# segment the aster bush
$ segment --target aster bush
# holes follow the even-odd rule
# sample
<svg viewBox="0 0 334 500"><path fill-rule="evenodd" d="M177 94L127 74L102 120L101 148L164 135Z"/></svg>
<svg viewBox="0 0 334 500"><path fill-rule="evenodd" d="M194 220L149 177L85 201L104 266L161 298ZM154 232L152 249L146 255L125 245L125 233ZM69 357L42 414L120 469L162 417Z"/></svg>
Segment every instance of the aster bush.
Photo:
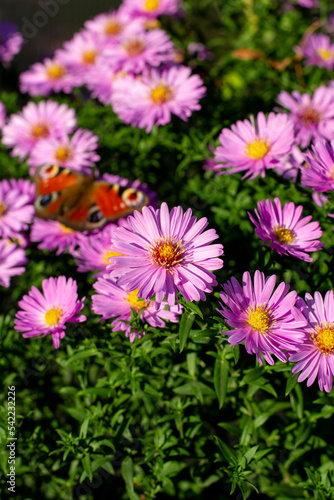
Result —
<svg viewBox="0 0 334 500"><path fill-rule="evenodd" d="M0 273L1 314L0 497L19 499L207 500L271 498L281 500L334 498L334 449L332 445L334 353L334 235L333 231L334 171L334 41L333 16L325 0L209 2L205 0L124 0L121 4L86 20L80 30L46 48L28 67L25 57L22 37L10 18L0 22ZM10 463L7 392L15 385L15 489L9 491ZM63 30L65 7L60 6L55 20ZM127 216L116 218L107 213L122 209ZM100 185L107 199L90 187ZM75 222L85 220L79 231Z"/></svg>

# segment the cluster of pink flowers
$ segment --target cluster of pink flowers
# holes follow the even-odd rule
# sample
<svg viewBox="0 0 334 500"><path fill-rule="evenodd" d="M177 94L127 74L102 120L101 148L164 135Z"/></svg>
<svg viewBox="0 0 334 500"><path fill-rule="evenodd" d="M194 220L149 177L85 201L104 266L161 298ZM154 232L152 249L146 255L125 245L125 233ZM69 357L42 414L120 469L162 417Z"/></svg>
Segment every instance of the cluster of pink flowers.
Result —
<svg viewBox="0 0 334 500"><path fill-rule="evenodd" d="M186 121L193 111L200 109L199 100L205 95L205 88L199 75L191 75L190 69L180 65L177 61L177 53L168 34L160 28L159 15L176 15L179 11L179 0L125 0L118 10L96 16L96 18L86 22L84 28L61 48L55 52L53 59L48 58L42 63L35 63L31 69L23 73L20 78L21 90L33 96L48 96L53 92L71 92L73 87L86 85L93 95L104 104L110 104L117 115L125 122L145 129L148 133L154 124L161 125L169 123L172 113ZM32 160L34 164L39 161L40 155Z"/></svg>
<svg viewBox="0 0 334 500"><path fill-rule="evenodd" d="M245 341L246 351L250 354L255 354L260 364L264 364L262 357L270 364L274 364L273 355L285 363L288 359L296 364L292 369L293 374L301 372L298 378L299 382L308 379L307 386L311 386L317 377L320 390L331 392L334 372L334 295L332 290L327 292L324 299L319 292L315 292L314 297L307 293L304 300L294 291L289 292L289 286L282 281L274 291L277 277L273 275L266 278L261 271L255 271L253 282L249 272L244 273L242 279L242 285L233 277L223 287L223 291L220 295L222 302L220 312L232 329L221 333L229 335L228 343L235 345Z"/></svg>

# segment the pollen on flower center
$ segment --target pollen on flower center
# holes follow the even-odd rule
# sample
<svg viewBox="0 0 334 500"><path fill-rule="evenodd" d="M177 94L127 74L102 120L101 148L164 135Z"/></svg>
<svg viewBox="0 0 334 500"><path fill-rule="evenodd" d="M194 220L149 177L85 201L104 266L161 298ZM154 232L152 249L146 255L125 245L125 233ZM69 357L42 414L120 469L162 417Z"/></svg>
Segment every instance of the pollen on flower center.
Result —
<svg viewBox="0 0 334 500"><path fill-rule="evenodd" d="M73 231L74 230L69 227L61 223L59 223L59 225L61 229L64 233L72 233Z"/></svg>
<svg viewBox="0 0 334 500"><path fill-rule="evenodd" d="M56 80L62 77L67 73L66 68L62 65L56 63L52 63L47 69L47 76L52 80Z"/></svg>
<svg viewBox="0 0 334 500"><path fill-rule="evenodd" d="M254 159L260 159L264 157L267 153L269 149L269 142L266 143L264 140L260 140L256 139L252 142L248 143L248 145L246 148L246 155Z"/></svg>
<svg viewBox="0 0 334 500"><path fill-rule="evenodd" d="M48 137L49 133L49 127L45 124L36 124L32 129L32 136L34 140L37 140L41 138L45 138Z"/></svg>
<svg viewBox="0 0 334 500"><path fill-rule="evenodd" d="M333 57L334 54L330 51L326 49L319 49L316 51L319 56L324 60L326 60L332 57Z"/></svg>
<svg viewBox="0 0 334 500"><path fill-rule="evenodd" d="M48 326L54 326L60 323L59 322L59 321L62 315L62 311L58 308L56 309L51 309L46 312L45 317L45 322L46 322Z"/></svg>
<svg viewBox="0 0 334 500"><path fill-rule="evenodd" d="M64 162L70 160L72 157L72 151L67 147L62 146L58 148L55 154L56 160L60 162Z"/></svg>
<svg viewBox="0 0 334 500"><path fill-rule="evenodd" d="M109 36L113 36L119 34L123 29L123 28L122 24L118 21L114 20L111 20L106 23L104 31L105 35Z"/></svg>
<svg viewBox="0 0 334 500"><path fill-rule="evenodd" d="M310 125L317 124L320 122L321 116L316 110L310 107L302 110L298 113L298 117L300 121L301 121L306 125Z"/></svg>
<svg viewBox="0 0 334 500"><path fill-rule="evenodd" d="M172 93L170 89L164 85L159 85L159 86L151 90L151 95L150 97L154 104L162 104L170 100L172 96Z"/></svg>
<svg viewBox="0 0 334 500"><path fill-rule="evenodd" d="M3 215L7 208L7 207L4 203L0 202L0 218Z"/></svg>
<svg viewBox="0 0 334 500"><path fill-rule="evenodd" d="M160 3L159 0L146 0L144 3L144 8L148 11L152 11L156 10L159 6Z"/></svg>
<svg viewBox="0 0 334 500"><path fill-rule="evenodd" d="M136 56L143 52L145 48L145 46L144 42L136 38L134 38L123 44L124 48L129 56Z"/></svg>
<svg viewBox="0 0 334 500"><path fill-rule="evenodd" d="M123 256L124 254L117 252L107 250L103 258L103 260L106 264L110 264L112 262L108 260L111 259L109 258L116 256Z"/></svg>
<svg viewBox="0 0 334 500"><path fill-rule="evenodd" d="M295 236L294 232L286 228L279 226L278 225L274 231L274 236L277 241L281 243L289 244L293 242L295 240Z"/></svg>
<svg viewBox="0 0 334 500"><path fill-rule="evenodd" d="M142 299L138 299L137 294L138 296L139 289L136 289L128 294L127 301L131 306L138 310L142 310L147 308L149 305L149 303L147 303Z"/></svg>
<svg viewBox="0 0 334 500"><path fill-rule="evenodd" d="M84 51L82 58L84 63L88 65L94 64L96 58L98 54L97 51L91 50L89 52L89 50L85 52Z"/></svg>
<svg viewBox="0 0 334 500"><path fill-rule="evenodd" d="M248 313L247 322L250 327L254 330L262 333L266 332L272 321L270 312L268 310L265 306L250 306L248 309Z"/></svg>
<svg viewBox="0 0 334 500"><path fill-rule="evenodd" d="M324 324L316 325L315 330L312 334L312 340L315 346L322 352L327 355L334 352L334 323L328 323Z"/></svg>
<svg viewBox="0 0 334 500"><path fill-rule="evenodd" d="M152 262L159 266L164 267L168 269L172 269L175 265L181 263L184 258L185 248L181 240L174 240L173 237L165 235L165 236L160 238L151 244L150 251L150 255Z"/></svg>

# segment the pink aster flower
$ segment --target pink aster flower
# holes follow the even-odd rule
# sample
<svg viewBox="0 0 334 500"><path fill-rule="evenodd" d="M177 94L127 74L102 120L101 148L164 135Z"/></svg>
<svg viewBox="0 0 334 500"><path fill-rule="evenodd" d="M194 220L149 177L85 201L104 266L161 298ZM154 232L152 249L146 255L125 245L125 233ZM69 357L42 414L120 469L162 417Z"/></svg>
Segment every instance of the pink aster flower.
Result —
<svg viewBox="0 0 334 500"><path fill-rule="evenodd" d="M312 258L304 252L313 252L322 248L325 244L318 241L322 234L321 229L317 221L310 222L312 216L301 218L301 214L303 209L301 205L297 206L292 202L287 203L282 207L279 198L275 198L273 203L269 199L258 202L258 210L255 211L258 221L248 212L249 217L256 227L255 231L260 238L265 242L270 241L269 246L281 255L290 255L308 262L312 262Z"/></svg>
<svg viewBox="0 0 334 500"><path fill-rule="evenodd" d="M295 51L305 57L305 65L309 66L313 66L313 65L326 68L328 70L332 70L334 67L334 44L332 44L329 36L322 34L309 34L300 47L295 47Z"/></svg>
<svg viewBox="0 0 334 500"><path fill-rule="evenodd" d="M220 333L229 335L229 344L235 345L245 341L246 351L250 354L255 354L259 363L263 364L261 354L270 365L275 364L271 354L275 355L280 361L287 362L287 356L284 349L290 352L296 350L296 345L303 339L304 333L300 330L306 323L301 317L295 306L297 295L295 291L288 292L290 286L281 281L274 292L277 276L265 277L263 273L257 270L254 275L254 285L249 272L244 272L242 280L242 287L234 277L224 285L220 296L226 307L221 303L222 310L217 309L222 315L227 323L232 329Z"/></svg>
<svg viewBox="0 0 334 500"><path fill-rule="evenodd" d="M82 83L84 83L86 74L93 68L104 49L104 44L94 32L86 30L81 30L80 32L76 33L72 39L64 44L64 48L57 50L55 55L58 62L68 68L71 73L81 77Z"/></svg>
<svg viewBox="0 0 334 500"><path fill-rule="evenodd" d="M97 15L94 19L87 21L84 26L85 26L86 30L94 32L103 42L107 42L108 44L117 43L124 37L143 28L142 23L140 19L136 19L123 9L116 11L110 11L110 12Z"/></svg>
<svg viewBox="0 0 334 500"><path fill-rule="evenodd" d="M317 377L320 390L330 392L332 388L334 369L334 302L333 291L331 290L326 293L324 300L319 292L314 292L314 299L308 292L305 296L305 302L302 298L298 298L296 305L306 320L306 325L304 329L306 336L297 346L298 350L290 355L289 360L297 363L292 370L293 374L301 372L298 378L299 383L307 378L307 386L312 385Z"/></svg>
<svg viewBox="0 0 334 500"><path fill-rule="evenodd" d="M46 220L35 218L31 230L30 238L32 242L40 242L38 246L39 249L46 249L49 251L57 250L56 255L59 255L67 249L71 254L79 244L84 242L87 237L86 232L82 232L76 231L54 220Z"/></svg>
<svg viewBox="0 0 334 500"><path fill-rule="evenodd" d="M0 131L3 128L6 122L6 110L4 105L1 100L0 103Z"/></svg>
<svg viewBox="0 0 334 500"><path fill-rule="evenodd" d="M98 276L106 272L106 268L110 263L110 259L115 255L120 255L119 253L113 252L111 244L112 244L112 237L115 230L118 226L116 224L110 223L97 233L89 234L84 241L80 243L78 249L72 253L78 268L78 272L99 271Z"/></svg>
<svg viewBox="0 0 334 500"><path fill-rule="evenodd" d="M33 150L27 163L34 168L46 164L55 164L59 166L82 172L90 172L90 167L93 167L100 158L95 151L98 146L98 137L88 130L81 129L77 129L71 138L67 136L60 139L52 137L48 139L40 140Z"/></svg>
<svg viewBox="0 0 334 500"><path fill-rule="evenodd" d="M316 89L312 97L308 94L301 94L294 90L291 95L284 91L279 93L277 100L281 105L290 110L290 117L292 118L294 125L296 140L303 148L307 147L312 140L325 138L330 139L334 137L334 89L322 86Z"/></svg>
<svg viewBox="0 0 334 500"><path fill-rule="evenodd" d="M324 192L334 190L334 140L330 142L317 141L313 147L305 153L306 164L302 168L302 176L301 181L302 185L318 192Z"/></svg>
<svg viewBox="0 0 334 500"><path fill-rule="evenodd" d="M82 82L81 78L70 72L66 66L55 59L46 58L42 63L37 63L31 66L31 68L20 75L20 88L21 92L28 93L32 96L49 96L52 92L59 93L59 92L70 93L75 86L80 86Z"/></svg>
<svg viewBox="0 0 334 500"><path fill-rule="evenodd" d="M113 250L124 255L114 257L110 266L112 277L120 277L117 283L128 291L139 289L138 297L146 300L151 298L155 292L156 302L161 303L166 295L167 304L174 305L177 298L178 289L186 300L192 301L205 300L205 292L210 292L217 283L214 276L210 271L223 267L223 261L219 258L223 253L223 245L210 243L219 237L214 229L203 231L208 224L207 219L203 218L197 221L196 217L192 217L192 212L189 208L184 214L181 207L174 207L169 214L167 203L162 203L161 208L155 211L152 207L143 207L142 212L136 211L127 220L127 227L120 227L113 234Z"/></svg>
<svg viewBox="0 0 334 500"><path fill-rule="evenodd" d="M61 276L57 278L52 277L42 281L42 287L43 293L33 286L27 296L26 294L18 304L22 310L16 313L15 322L15 329L20 332L25 332L22 337L27 338L51 334L54 347L58 349L60 345L60 341L65 335L66 323L74 323L86 321L86 316L78 314L84 306L83 302L85 298L78 300L77 289L77 283L71 277L67 280L65 276Z"/></svg>
<svg viewBox="0 0 334 500"><path fill-rule="evenodd" d="M33 198L34 198L31 186L34 187L29 181L25 181L21 178L21 183L13 179L8 181L6 179L0 182L0 237L15 237L20 231L28 229L28 224L31 223L35 212L33 204Z"/></svg>
<svg viewBox="0 0 334 500"><path fill-rule="evenodd" d="M179 10L180 0L124 0L122 7L124 10L135 16L142 16L146 18L155 18L161 15L173 15L177 14Z"/></svg>
<svg viewBox="0 0 334 500"><path fill-rule="evenodd" d="M104 58L103 58L86 74L86 86L90 91L93 97L98 99L102 103L106 105L111 104L111 98L113 91L114 84L117 79L125 76L126 74L122 71L116 71L115 68L108 66Z"/></svg>
<svg viewBox="0 0 334 500"><path fill-rule="evenodd" d="M260 173L263 178L265 175L265 169L275 168L283 164L292 149L294 142L293 124L287 115L270 113L267 118L261 111L257 116L256 120L251 116L250 120L239 121L229 129L225 128L222 131L219 138L221 146L218 147L215 152L215 161L224 163L221 168L230 168L223 174L228 174L247 170L243 178L250 176L250 180L254 178Z"/></svg>
<svg viewBox="0 0 334 500"><path fill-rule="evenodd" d="M163 125L167 123L171 120L171 115L174 114L186 121L193 111L200 109L199 100L205 95L206 90L201 79L198 75L191 75L191 68L183 67L172 67L159 73L155 70L139 79L131 76L118 79L114 84L111 102L114 110L125 123L130 123L141 128L146 128L146 132L150 132L154 124L159 125Z"/></svg>
<svg viewBox="0 0 334 500"><path fill-rule="evenodd" d="M124 323L124 321L129 322L131 318L131 308L137 312L141 312L140 319L143 323L147 323L154 327L164 328L166 319L177 324L179 320L178 316L182 313L182 306L178 305L170 306L166 311L167 302L157 303L153 301L145 301L138 298L138 289L128 292L111 278L105 275L99 278L93 286L98 294L92 296L92 308L95 313L102 316L101 320L105 320L111 318L115 318L112 322L113 331L124 331L126 337L130 337L130 342L133 342L135 338L140 338L146 333L137 329L133 330L129 324Z"/></svg>
<svg viewBox="0 0 334 500"><path fill-rule="evenodd" d="M60 138L69 133L73 130L76 124L76 118L74 110L63 104L48 100L49 101L41 101L38 103L30 102L24 107L20 113L11 115L7 123L3 128L2 142L7 146L13 148L12 156L18 156L21 160L28 156L40 140L53 137Z"/></svg>
<svg viewBox="0 0 334 500"><path fill-rule="evenodd" d="M141 73L153 67L157 67L162 63L168 62L173 60L174 53L173 44L166 32L160 29L154 29L147 32L143 31L132 34L123 38L119 44L110 45L105 51L105 57L109 59L117 70L121 70L127 73Z"/></svg>
<svg viewBox="0 0 334 500"><path fill-rule="evenodd" d="M292 147L291 153L285 161L279 166L275 167L275 171L284 178L291 179L295 183L298 175L298 174L302 167L303 163L305 163L305 156L296 145Z"/></svg>
<svg viewBox="0 0 334 500"><path fill-rule="evenodd" d="M25 269L24 265L29 261L26 257L25 252L22 248L17 247L16 243L13 243L6 239L0 239L0 285L4 287L10 287L10 280L12 276L24 274Z"/></svg>
<svg viewBox="0 0 334 500"><path fill-rule="evenodd" d="M22 35L18 31L17 26L11 23L7 22L0 22L0 63L3 63L5 67L21 49L23 43L23 39Z"/></svg>

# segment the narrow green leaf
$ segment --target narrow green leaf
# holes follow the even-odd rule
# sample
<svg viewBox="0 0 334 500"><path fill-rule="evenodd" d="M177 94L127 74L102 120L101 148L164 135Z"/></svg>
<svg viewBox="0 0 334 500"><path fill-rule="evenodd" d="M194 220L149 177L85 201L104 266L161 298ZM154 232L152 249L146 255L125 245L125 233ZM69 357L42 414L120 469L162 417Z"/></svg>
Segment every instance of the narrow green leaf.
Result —
<svg viewBox="0 0 334 500"><path fill-rule="evenodd" d="M182 352L185 345L187 341L189 334L190 331L195 318L194 315L191 315L183 314L180 322L179 335L180 344L179 345L179 351Z"/></svg>
<svg viewBox="0 0 334 500"><path fill-rule="evenodd" d="M288 380L287 381L285 393L285 396L288 396L293 389L297 383L298 381L298 377L296 376L290 376Z"/></svg>
<svg viewBox="0 0 334 500"><path fill-rule="evenodd" d="M80 429L80 437L84 438L84 440L87 436L88 427L89 423L89 418L85 418L85 419L82 423Z"/></svg>
<svg viewBox="0 0 334 500"><path fill-rule="evenodd" d="M221 359L217 358L215 362L214 369L214 385L219 404L219 409L222 408L226 397L228 381L228 363L225 359Z"/></svg>
<svg viewBox="0 0 334 500"><path fill-rule="evenodd" d="M122 462L121 466L121 470L122 476L124 480L128 491L133 492L134 492L133 470L133 462L130 456L127 456Z"/></svg>
<svg viewBox="0 0 334 500"><path fill-rule="evenodd" d="M82 465L90 481L92 481L93 476L91 460L89 455L85 455L82 459Z"/></svg>
<svg viewBox="0 0 334 500"><path fill-rule="evenodd" d="M186 308L190 310L199 316L200 316L201 319L203 319L203 315L198 305L193 302L186 302Z"/></svg>
<svg viewBox="0 0 334 500"><path fill-rule="evenodd" d="M224 443L218 436L214 436L215 439L226 461L231 465L236 465L237 463L235 452Z"/></svg>

